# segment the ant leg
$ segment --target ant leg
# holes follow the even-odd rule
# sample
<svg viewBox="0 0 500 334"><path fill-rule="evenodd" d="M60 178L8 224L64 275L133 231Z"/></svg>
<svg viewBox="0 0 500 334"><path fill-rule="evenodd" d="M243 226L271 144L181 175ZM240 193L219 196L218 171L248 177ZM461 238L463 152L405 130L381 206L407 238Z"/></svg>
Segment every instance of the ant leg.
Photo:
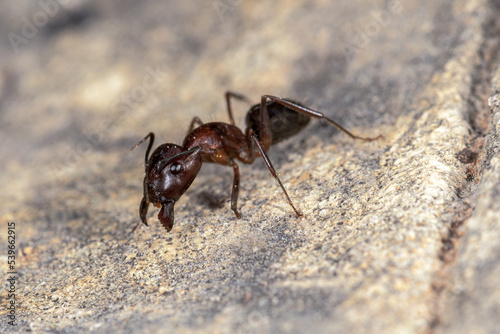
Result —
<svg viewBox="0 0 500 334"><path fill-rule="evenodd" d="M281 98L275 96L267 95L263 95L261 99L262 100L261 104L261 109L267 110L265 103L266 99L272 100L276 102L297 112L316 118L325 120L329 123L349 136L354 139L358 139L366 141L373 141L384 137L382 135L372 138L356 136L344 128L339 124L331 119L327 117L322 113L296 104ZM263 103L265 107L262 107Z"/></svg>
<svg viewBox="0 0 500 334"><path fill-rule="evenodd" d="M267 108L267 104L266 102L267 98L271 98L267 95L261 96L260 111L259 132L259 136L265 151L268 150L272 143L272 132L270 126L270 120ZM260 150L260 145L259 148Z"/></svg>
<svg viewBox="0 0 500 334"><path fill-rule="evenodd" d="M188 134L193 131L193 130L195 126L195 124L199 126L203 125L203 123L199 117L194 117L190 124L188 132Z"/></svg>
<svg viewBox="0 0 500 334"><path fill-rule="evenodd" d="M138 147L140 145L149 138L150 138L150 140L145 156L145 167L147 170L147 166L149 158L149 153L151 149L154 142L155 136L153 132L151 132L146 136L134 146L130 149L131 151Z"/></svg>
<svg viewBox="0 0 500 334"><path fill-rule="evenodd" d="M225 94L226 104L227 102L227 108L231 125L235 125L235 123L234 119L230 102L230 98L232 97L246 102L250 103L249 99L247 98L243 95L229 91L228 90Z"/></svg>
<svg viewBox="0 0 500 334"><path fill-rule="evenodd" d="M147 221L147 215L149 204L150 203L146 201L145 197L143 197L140 204L139 212L141 220L133 229L131 232L132 233L136 232L135 231L141 224L142 223L148 226Z"/></svg>
<svg viewBox="0 0 500 334"><path fill-rule="evenodd" d="M239 192L239 183L240 179L239 168L238 164L234 161L232 164L234 175L232 190L231 201L231 208L234 212L237 218L240 219L241 217L237 209L237 203Z"/></svg>
<svg viewBox="0 0 500 334"><path fill-rule="evenodd" d="M264 148L260 142L255 134L251 134L252 138L253 138L262 157L269 170L272 175L277 181L284 193L288 202L293 209L297 216L299 217L303 216L295 207L292 202L281 181L276 171L273 166L264 149Z"/></svg>

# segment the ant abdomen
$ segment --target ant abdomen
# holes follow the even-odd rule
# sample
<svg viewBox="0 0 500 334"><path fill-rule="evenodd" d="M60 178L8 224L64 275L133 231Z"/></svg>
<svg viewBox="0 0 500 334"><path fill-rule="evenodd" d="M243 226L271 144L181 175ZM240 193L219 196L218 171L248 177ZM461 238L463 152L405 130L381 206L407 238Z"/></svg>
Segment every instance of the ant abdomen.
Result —
<svg viewBox="0 0 500 334"><path fill-rule="evenodd" d="M304 114L299 113L277 102L271 100L267 102L267 107L270 123L270 129L272 133L272 144L275 144L296 134L302 130L310 121L310 117ZM248 128L252 128L260 141L259 127L260 121L260 104L257 104L252 106L246 116L246 124ZM282 99L300 106L304 106L303 105L295 101L288 99Z"/></svg>

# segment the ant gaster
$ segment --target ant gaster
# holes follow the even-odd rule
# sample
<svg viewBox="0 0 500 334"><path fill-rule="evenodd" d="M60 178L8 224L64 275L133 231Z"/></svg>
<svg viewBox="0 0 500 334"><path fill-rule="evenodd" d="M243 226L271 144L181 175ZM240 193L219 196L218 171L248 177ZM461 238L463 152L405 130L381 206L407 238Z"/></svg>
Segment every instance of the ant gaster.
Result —
<svg viewBox="0 0 500 334"><path fill-rule="evenodd" d="M225 94L230 123L216 122L203 124L199 117L195 117L191 122L188 133L182 146L167 143L158 147L149 159L149 155L155 136L152 131L131 149L134 149L149 138L149 143L145 156L145 176L143 184L144 193L139 210L140 220L147 226L147 212L150 203L159 208L158 218L168 232L172 229L174 221L174 205L189 187L197 175L203 162L210 162L233 167L234 176L231 199L231 207L237 218L241 218L237 208L240 176L236 159L246 164L252 164L257 156L261 156L269 170L280 186L289 204L297 216L302 215L293 204L266 153L270 146L297 133L309 123L311 117L325 120L354 139L372 141L381 137L365 138L354 135L335 122L319 112L308 108L292 100L269 95L262 95L260 104L253 105L248 112L246 118L247 127L244 134L235 124L230 101L232 97L249 102L245 96L231 92ZM141 225L140 221L132 232Z"/></svg>

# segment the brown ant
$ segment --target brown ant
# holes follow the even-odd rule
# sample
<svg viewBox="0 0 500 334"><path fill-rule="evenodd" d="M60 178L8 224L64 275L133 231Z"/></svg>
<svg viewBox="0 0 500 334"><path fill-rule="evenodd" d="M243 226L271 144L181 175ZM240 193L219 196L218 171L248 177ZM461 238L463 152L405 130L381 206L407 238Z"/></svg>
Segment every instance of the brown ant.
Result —
<svg viewBox="0 0 500 334"><path fill-rule="evenodd" d="M280 186L289 204L297 216L303 215L295 208L266 153L270 146L299 132L309 123L311 117L322 119L341 130L352 138L367 141L372 141L381 137L365 138L354 135L335 122L319 112L308 108L290 99L284 99L269 95L262 95L260 103L251 107L246 116L246 126L245 135L235 124L231 107L230 99L234 98L249 102L247 98L242 95L227 91L225 95L230 123L216 122L203 124L199 117L194 117L190 125L188 133L182 146L167 143L159 146L149 159L149 154L154 141L154 132L150 133L134 146L131 150L137 147L149 138L149 144L145 156L145 176L143 184L144 193L139 210L141 221L147 226L147 212L150 203L159 208L158 218L168 232L172 229L174 221L174 205L189 187L197 175L204 161L233 167L234 176L231 199L231 207L237 218L241 218L237 208L240 174L236 159L246 164L252 164L257 156L261 156L269 170ZM140 226L139 222L132 232Z"/></svg>

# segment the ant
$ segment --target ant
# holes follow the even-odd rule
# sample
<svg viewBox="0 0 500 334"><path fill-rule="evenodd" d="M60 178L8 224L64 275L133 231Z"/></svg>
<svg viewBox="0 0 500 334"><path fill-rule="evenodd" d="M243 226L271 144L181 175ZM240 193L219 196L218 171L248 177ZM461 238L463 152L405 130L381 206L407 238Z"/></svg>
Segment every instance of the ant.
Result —
<svg viewBox="0 0 500 334"><path fill-rule="evenodd" d="M143 183L143 190L144 194L140 204L139 213L141 221L147 226L147 211L150 203L159 208L158 218L168 232L172 229L174 221L174 205L190 186L199 172L203 162L209 162L232 167L234 174L231 199L231 208L237 218L241 218L237 208L240 176L237 160L247 164L252 164L257 156L261 156L269 170L280 186L290 206L298 217L303 216L293 204L269 158L266 153L271 145L292 136L302 130L309 122L311 117L325 120L352 138L367 141L372 141L383 137L367 138L354 135L322 113L308 108L295 101L270 95L262 95L260 103L251 107L246 116L246 126L245 135L235 124L231 106L231 98L249 102L245 96L228 91L225 95L230 123L214 122L204 124L198 117L194 117L190 125L189 130L182 146L169 143L160 145L149 159L149 154L156 136L151 132L134 146L131 150L136 148L149 138L149 144L145 154L145 177ZM140 226L140 221L132 232Z"/></svg>

